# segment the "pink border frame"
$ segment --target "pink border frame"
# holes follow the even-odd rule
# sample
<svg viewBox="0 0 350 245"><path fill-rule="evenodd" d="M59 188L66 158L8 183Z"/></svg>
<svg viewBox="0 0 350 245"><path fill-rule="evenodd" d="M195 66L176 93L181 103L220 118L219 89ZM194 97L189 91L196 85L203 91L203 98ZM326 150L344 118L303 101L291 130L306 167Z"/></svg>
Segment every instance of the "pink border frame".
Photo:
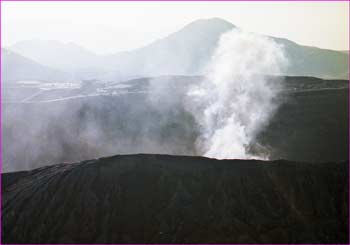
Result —
<svg viewBox="0 0 350 245"><path fill-rule="evenodd" d="M0 2L15 2L19 1L28 2L34 2L32 1L39 2L46 2L50 1L61 2L86 2L90 1L105 2L112 2L125 1L130 2L128 1L141 2L157 2L161 1L162 2L166 2L170 1L172 2L176 1L187 2L208 2L206 1L215 2L268 2L266 1L273 2L349 2L349 0L0 0Z"/></svg>
<svg viewBox="0 0 350 245"><path fill-rule="evenodd" d="M185 1L198 2L210 1L213 2L268 2L266 1L273 2L348 2L348 10L350 14L350 0L243 0L245 1L239 0L152 0L150 1L172 1L172 2L176 1L187 2ZM0 0L0 48L1 46L0 53L0 76L2 73L2 60L1 25L1 3L4 2L46 2L50 1L61 2L89 2L93 1L104 2L132 1L141 2L149 2L150 0L34 0ZM1 156L0 161L0 203L2 204L2 148L3 147L2 142L2 111L1 109L2 93L0 93L0 156ZM349 235L348 233L349 239L349 245L350 243L350 206L348 202L348 210L349 220L348 225ZM0 245L2 244L2 216L0 219ZM348 122L350 122L350 100L348 101L349 109L348 118ZM0 77L0 92L2 91L2 80ZM350 190L350 177L348 181L348 190ZM350 60L349 58L348 63L349 71L350 69ZM350 50L350 42L349 40L348 50ZM110 244L98 244L101 245L112 245ZM350 127L349 129L349 140L350 138ZM0 211L0 215L1 213L2 205L1 204ZM349 88L349 98L350 96L350 86ZM348 78L350 82L350 73ZM349 166L349 176L350 176L350 168ZM308 244L299 244L302 245L310 245ZM349 35L350 33L350 25L349 27ZM350 158L350 151L349 153L349 160ZM238 245L243 245L242 243ZM350 18L348 21L350 22ZM350 201L350 195L349 198Z"/></svg>

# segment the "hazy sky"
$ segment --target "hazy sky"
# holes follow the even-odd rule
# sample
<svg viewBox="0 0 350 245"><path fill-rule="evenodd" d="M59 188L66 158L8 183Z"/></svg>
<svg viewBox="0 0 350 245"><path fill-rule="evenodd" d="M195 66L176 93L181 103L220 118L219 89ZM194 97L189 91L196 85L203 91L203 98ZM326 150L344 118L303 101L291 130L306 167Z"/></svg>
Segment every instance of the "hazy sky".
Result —
<svg viewBox="0 0 350 245"><path fill-rule="evenodd" d="M300 44L338 50L349 50L349 7L347 2L13 2L7 1L1 3L2 7L1 19L2 31L2 46L7 46L21 40L39 39L44 40L57 40L76 43L98 53L107 53L131 49L142 46L154 40L165 36L179 29L190 22L200 18L220 17L229 21L245 30L274 36L287 38Z"/></svg>

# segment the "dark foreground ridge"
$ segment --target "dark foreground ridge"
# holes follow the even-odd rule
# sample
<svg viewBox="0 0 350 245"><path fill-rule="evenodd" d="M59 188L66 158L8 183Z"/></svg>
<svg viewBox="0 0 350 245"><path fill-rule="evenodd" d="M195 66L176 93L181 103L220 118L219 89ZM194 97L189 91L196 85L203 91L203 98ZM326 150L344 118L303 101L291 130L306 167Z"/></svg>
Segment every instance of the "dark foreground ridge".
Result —
<svg viewBox="0 0 350 245"><path fill-rule="evenodd" d="M60 164L28 171L2 174L2 243L9 243L348 243L348 163L303 163L284 161L267 162L252 160L217 160L200 157L138 154L116 156L72 164Z"/></svg>

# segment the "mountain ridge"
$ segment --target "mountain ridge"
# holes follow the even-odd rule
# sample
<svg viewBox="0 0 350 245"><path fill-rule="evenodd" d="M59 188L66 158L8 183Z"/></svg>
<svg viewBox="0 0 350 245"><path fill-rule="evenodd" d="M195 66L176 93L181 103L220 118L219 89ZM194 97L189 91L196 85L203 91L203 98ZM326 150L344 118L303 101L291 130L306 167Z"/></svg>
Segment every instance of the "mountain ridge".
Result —
<svg viewBox="0 0 350 245"><path fill-rule="evenodd" d="M2 82L12 81L27 80L32 80L55 81L61 81L69 79L69 75L66 73L57 69L46 66L39 63L29 58L23 56L15 52L3 48L1 49L2 61L1 65L2 71Z"/></svg>
<svg viewBox="0 0 350 245"><path fill-rule="evenodd" d="M30 40L27 49L22 41L21 50L15 45L11 48L27 57L51 67L60 68L65 68L74 73L74 77L80 78L85 77L80 69L96 69L88 78L119 81L138 77L168 75L200 75L211 57L217 45L219 39L222 34L234 28L240 28L225 20L218 18L209 18L196 20L186 25L182 28L164 37L157 39L150 43L146 44L139 48L108 54L99 55L75 44L58 42L59 44L52 47L49 45L43 45L44 41L40 45L35 44L41 48L35 48L31 47ZM290 65L287 71L284 75L295 76L313 76L328 79L348 79L348 61L349 55L344 52L302 45L285 38L266 36L285 47L285 53Z"/></svg>

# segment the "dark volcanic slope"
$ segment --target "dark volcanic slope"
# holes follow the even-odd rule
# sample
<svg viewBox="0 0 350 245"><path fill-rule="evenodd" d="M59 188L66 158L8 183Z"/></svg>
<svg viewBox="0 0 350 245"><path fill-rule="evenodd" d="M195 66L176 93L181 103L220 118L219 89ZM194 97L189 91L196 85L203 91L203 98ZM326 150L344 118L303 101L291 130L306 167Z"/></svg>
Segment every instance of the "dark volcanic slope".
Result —
<svg viewBox="0 0 350 245"><path fill-rule="evenodd" d="M83 162L75 164L63 164L46 167L27 172L2 174L3 187L2 212L2 242L9 243L348 243L348 163L320 163L316 164L281 161L270 162L234 160L220 161L206 158L159 155L124 155Z"/></svg>

